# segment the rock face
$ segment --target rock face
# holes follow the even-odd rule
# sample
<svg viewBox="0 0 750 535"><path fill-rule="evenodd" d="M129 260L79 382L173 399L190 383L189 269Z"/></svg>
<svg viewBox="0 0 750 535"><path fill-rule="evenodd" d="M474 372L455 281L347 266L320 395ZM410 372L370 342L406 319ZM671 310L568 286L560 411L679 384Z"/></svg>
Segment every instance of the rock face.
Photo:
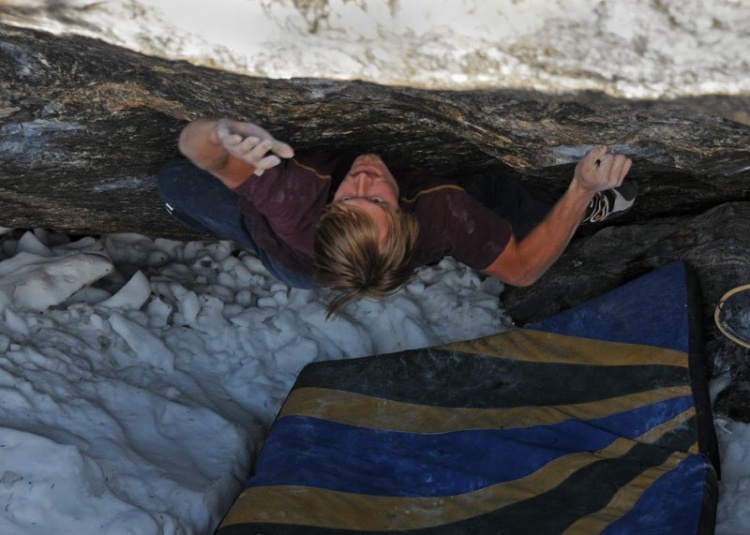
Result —
<svg viewBox="0 0 750 535"><path fill-rule="evenodd" d="M697 272L703 287L707 345L717 370L731 369L739 386L750 378L746 351L723 339L711 323L711 311L725 291L750 279L750 97L715 96L667 101L620 100L593 93L548 95L526 91L491 90L458 92L387 87L366 83L304 79L274 80L248 77L149 57L83 37L59 36L0 24L0 226L20 228L47 227L70 233L140 232L154 237L200 238L172 222L158 203L154 177L164 159L176 153L176 136L187 121L205 115L253 119L298 149L355 150L399 155L441 172L464 173L499 165L524 183L560 189L568 183L574 164L591 145L602 143L629 155L635 161L630 175L639 182L641 194L634 210L609 224L583 228L558 264L536 286L506 291L505 306L519 324L565 309L673 259L684 258Z"/></svg>

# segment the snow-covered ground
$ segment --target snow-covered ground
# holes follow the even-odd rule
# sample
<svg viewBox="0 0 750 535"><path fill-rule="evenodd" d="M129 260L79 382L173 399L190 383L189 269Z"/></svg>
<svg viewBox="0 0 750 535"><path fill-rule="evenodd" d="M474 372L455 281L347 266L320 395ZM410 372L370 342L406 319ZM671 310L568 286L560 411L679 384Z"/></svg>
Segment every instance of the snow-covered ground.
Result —
<svg viewBox="0 0 750 535"><path fill-rule="evenodd" d="M71 242L65 236L39 231L3 237L0 260L0 530L1 534L204 534L215 525L244 484L251 459L300 369L309 361L362 356L476 337L505 329L508 321L498 306L502 285L492 279L482 283L477 275L449 260L420 272L417 278L386 303L362 300L337 319L325 320L325 294L290 288L273 280L255 257L237 249L229 242L177 242L131 234L110 235Z"/></svg>
<svg viewBox="0 0 750 535"><path fill-rule="evenodd" d="M272 280L254 258L224 242L177 242L134 235L115 235L77 240L39 230L21 235L5 232L0 259L0 534L202 534L213 527L242 484L250 462L298 370L309 360L344 358L471 338L505 329L510 324L500 307L501 287L450 261L420 272L418 278L385 304L366 301L353 306L344 317L325 322L323 294L292 289ZM552 92L586 88L634 98L747 92L750 75L750 0L235 0L142 0L102 1L0 0L0 20L59 32L75 31L148 53L269 77L316 76L431 87L528 87ZM723 468L717 534L750 534L750 426L717 416ZM727 382L721 377L712 384L716 394Z"/></svg>
<svg viewBox="0 0 750 535"><path fill-rule="evenodd" d="M506 330L511 323L500 307L501 284L493 279L481 281L477 274L448 259L425 270L386 303L366 300L349 307L344 315L326 322L324 292L292 289L272 279L256 258L226 242L179 242L126 233L76 240L45 231L5 233L0 254L0 509L0 534L204 534L214 527L242 486L252 459L298 371L309 361L363 356L472 338ZM718 534L750 533L750 515L746 506L750 497L750 426L720 418L717 422L723 465ZM716 380L713 389L721 390L723 380Z"/></svg>

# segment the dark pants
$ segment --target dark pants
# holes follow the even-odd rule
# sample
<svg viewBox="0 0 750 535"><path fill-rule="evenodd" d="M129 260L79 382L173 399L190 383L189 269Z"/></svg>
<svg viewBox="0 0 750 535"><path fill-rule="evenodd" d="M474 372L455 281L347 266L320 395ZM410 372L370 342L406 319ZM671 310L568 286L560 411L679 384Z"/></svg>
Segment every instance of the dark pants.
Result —
<svg viewBox="0 0 750 535"><path fill-rule="evenodd" d="M165 208L176 219L196 230L210 233L224 239L232 240L241 247L255 253L269 272L279 280L293 287L308 289L314 287L312 278L286 267L257 246L251 235L252 221L240 213L238 206L238 196L211 174L196 167L186 158L176 158L167 162L160 171L158 178L158 190ZM511 222L515 236L520 239L530 232L545 216L559 196L544 192L533 195L512 179L503 177L501 173L489 172L465 178L459 183L466 191L487 207Z"/></svg>
<svg viewBox="0 0 750 535"><path fill-rule="evenodd" d="M159 172L158 181L158 190L165 208L176 219L196 230L210 233L224 239L232 240L241 247L255 253L269 272L279 280L293 287L309 289L314 286L312 278L286 267L257 246L251 235L252 221L239 212L237 195L211 174L196 167L186 158L176 158L167 162Z"/></svg>
<svg viewBox="0 0 750 535"><path fill-rule="evenodd" d="M533 190L522 186L503 171L488 172L464 178L458 182L471 196L478 200L485 206L511 223L514 236L519 240L523 238L540 223L560 197L561 193L555 193L545 190Z"/></svg>

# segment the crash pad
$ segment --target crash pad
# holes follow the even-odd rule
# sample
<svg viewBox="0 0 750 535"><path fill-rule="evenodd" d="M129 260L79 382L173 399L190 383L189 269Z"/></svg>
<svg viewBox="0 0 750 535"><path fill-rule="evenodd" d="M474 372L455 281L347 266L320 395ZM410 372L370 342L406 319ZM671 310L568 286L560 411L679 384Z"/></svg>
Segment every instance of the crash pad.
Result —
<svg viewBox="0 0 750 535"><path fill-rule="evenodd" d="M340 533L537 534L578 533L713 533L717 495L718 457L708 394L706 368L700 345L699 298L696 282L683 262L675 262L626 284L598 298L543 321L492 336L437 347L355 359L310 364L302 370L273 425L247 485L218 528L218 535Z"/></svg>

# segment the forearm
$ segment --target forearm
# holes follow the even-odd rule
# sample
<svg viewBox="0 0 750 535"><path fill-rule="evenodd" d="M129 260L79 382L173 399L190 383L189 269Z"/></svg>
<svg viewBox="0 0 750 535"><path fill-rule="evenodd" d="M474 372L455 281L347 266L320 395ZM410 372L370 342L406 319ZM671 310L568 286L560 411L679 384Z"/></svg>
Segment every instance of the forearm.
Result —
<svg viewBox="0 0 750 535"><path fill-rule="evenodd" d="M562 254L575 232L595 192L580 187L574 180L566 192L553 207L544 219L520 242L512 238L501 255L484 271L508 284L516 286L527 286L537 281L554 263Z"/></svg>
<svg viewBox="0 0 750 535"><path fill-rule="evenodd" d="M507 283L520 286L526 286L538 280L561 255L581 221L586 209L596 192L617 187L622 183L631 166L631 161L623 155L607 154L607 148L601 145L592 148L576 166L573 179L565 194L555 205L540 224L519 243L512 236L506 247L485 272Z"/></svg>

